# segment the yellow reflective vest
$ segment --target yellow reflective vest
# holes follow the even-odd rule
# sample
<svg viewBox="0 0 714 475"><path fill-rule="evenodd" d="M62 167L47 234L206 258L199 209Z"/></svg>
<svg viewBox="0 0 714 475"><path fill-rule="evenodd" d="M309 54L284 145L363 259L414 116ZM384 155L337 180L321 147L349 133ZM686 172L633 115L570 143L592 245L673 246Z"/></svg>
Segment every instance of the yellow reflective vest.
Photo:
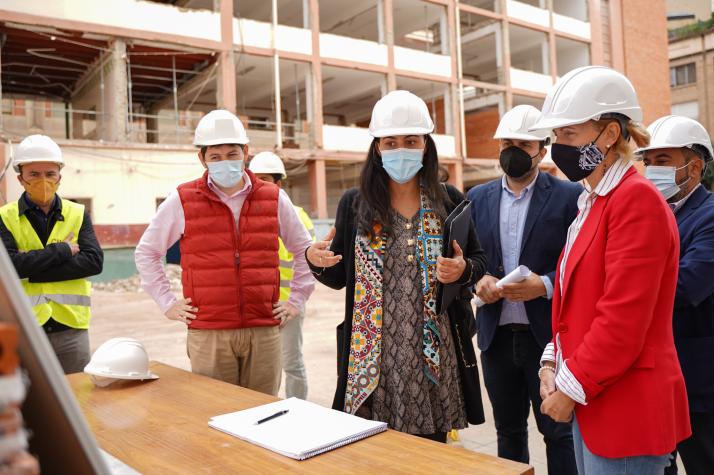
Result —
<svg viewBox="0 0 714 475"><path fill-rule="evenodd" d="M288 301L290 294L290 286L294 273L294 266L293 255L286 249L282 241L279 237L279 259L280 281L280 301ZM294 206L296 212L301 221L309 233L314 243L315 240L315 233L313 223L302 207Z"/></svg>
<svg viewBox="0 0 714 475"><path fill-rule="evenodd" d="M23 278L21 282L33 308L39 325L44 325L51 317L56 321L72 328L87 329L91 315L90 310L91 283L86 279L80 279L43 283L30 283L28 279ZM18 200L0 207L0 217L9 231L14 236L19 252L25 252L42 249L45 247L25 215L19 216ZM61 213L64 220L56 222L48 238L47 244L64 242L71 233L75 234L71 242L76 243L84 216L84 206L68 200L63 199Z"/></svg>

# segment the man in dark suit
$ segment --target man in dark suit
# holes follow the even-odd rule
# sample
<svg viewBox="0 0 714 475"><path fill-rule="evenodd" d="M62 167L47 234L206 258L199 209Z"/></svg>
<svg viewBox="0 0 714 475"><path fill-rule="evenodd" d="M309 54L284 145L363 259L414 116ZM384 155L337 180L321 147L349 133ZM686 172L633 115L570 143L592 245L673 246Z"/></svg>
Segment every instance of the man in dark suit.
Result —
<svg viewBox="0 0 714 475"><path fill-rule="evenodd" d="M540 383L538 374L542 352L551 338L551 301L556 265L566 240L568 228L577 213L577 201L582 189L579 185L560 180L538 170L538 165L546 154L547 132L532 133L527 130L541 116L537 108L521 104L504 115L494 137L500 144L500 163L505 173L503 177L471 189L467 195L473 203L471 210L477 233L488 258L488 274L477 283L476 294L486 304L477 311L476 324L485 384L493 409L498 441L498 456L525 463L529 462L527 418L532 404L537 425L545 440L549 474L577 474L570 424L557 423L541 413ZM532 272L523 282L498 288L497 281L520 265L526 265Z"/></svg>
<svg viewBox="0 0 714 475"><path fill-rule="evenodd" d="M707 130L695 120L678 116L665 116L654 122L648 129L652 137L650 146L640 149L646 168L645 174L663 194L675 214L680 236L680 261L673 316L674 337L680 363L685 380L689 401L692 436L679 444L677 448L688 475L711 474L714 469L714 371L711 366L714 359L714 195L699 183L707 166L713 159L714 153ZM667 473L676 473L676 463L668 468Z"/></svg>

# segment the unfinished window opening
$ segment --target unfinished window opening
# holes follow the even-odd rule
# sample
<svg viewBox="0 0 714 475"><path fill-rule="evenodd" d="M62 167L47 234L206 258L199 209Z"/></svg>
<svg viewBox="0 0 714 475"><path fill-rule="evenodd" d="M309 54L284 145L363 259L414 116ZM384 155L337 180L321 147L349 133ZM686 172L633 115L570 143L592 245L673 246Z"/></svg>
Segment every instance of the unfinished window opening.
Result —
<svg viewBox="0 0 714 475"><path fill-rule="evenodd" d="M564 38L556 37L556 52L557 72L558 76L563 76L570 70L590 64L590 48L589 44Z"/></svg>
<svg viewBox="0 0 714 475"><path fill-rule="evenodd" d="M403 0L393 0L394 40L395 45L437 54L449 55L449 36L446 6L438 5L425 1Z"/></svg>
<svg viewBox="0 0 714 475"><path fill-rule="evenodd" d="M585 22L589 21L588 10L588 0L553 0L553 11L558 14L579 20Z"/></svg>
<svg viewBox="0 0 714 475"><path fill-rule="evenodd" d="M386 91L386 77L382 74L362 71L351 69L323 66L322 71L323 103L323 115L325 124L332 125L347 126L367 128L371 117L371 112L374 105Z"/></svg>
<svg viewBox="0 0 714 475"><path fill-rule="evenodd" d="M503 40L501 22L488 17L462 12L460 16L462 69L464 78L496 84L505 84L503 69Z"/></svg>
<svg viewBox="0 0 714 475"><path fill-rule="evenodd" d="M303 28L309 28L309 14L304 7L308 4L299 0L277 0L277 23L281 25ZM238 18L244 18L268 23L272 22L272 2L268 0L240 0L234 2L234 16Z"/></svg>
<svg viewBox="0 0 714 475"><path fill-rule="evenodd" d="M547 34L542 32L513 25L511 25L509 32L510 41L511 63L512 68L536 73L550 76L550 57Z"/></svg>
<svg viewBox="0 0 714 475"><path fill-rule="evenodd" d="M500 0L461 0L459 3L479 8L493 12L500 13Z"/></svg>
<svg viewBox="0 0 714 475"><path fill-rule="evenodd" d="M5 134L16 140L33 133L41 132L56 139L81 138L98 138L98 112L97 101L73 104L81 93L87 74L98 60L109 48L109 38L100 35L7 23L0 26L0 35L2 39L2 67L0 74L2 97L2 127ZM79 134L74 136L75 128Z"/></svg>
<svg viewBox="0 0 714 475"><path fill-rule="evenodd" d="M134 42L126 45L126 73L128 89L128 140L137 142L187 144L192 143L194 129L204 112L216 108L215 91L216 54L193 50L180 50L150 46L141 42Z"/></svg>
<svg viewBox="0 0 714 475"><path fill-rule="evenodd" d="M280 59L281 127L282 148L311 148L312 126L314 118L313 106L314 102L312 90L312 82L311 67L308 63Z"/></svg>
<svg viewBox="0 0 714 475"><path fill-rule="evenodd" d="M269 57L241 54L236 59L236 81L237 113L246 128L253 148L264 148L273 149L277 144L277 122L275 95L274 64L273 58Z"/></svg>
<svg viewBox="0 0 714 475"><path fill-rule="evenodd" d="M320 32L383 43L383 15L380 9L382 3L375 0L363 0L359 1L349 0L319 0L320 18Z"/></svg>

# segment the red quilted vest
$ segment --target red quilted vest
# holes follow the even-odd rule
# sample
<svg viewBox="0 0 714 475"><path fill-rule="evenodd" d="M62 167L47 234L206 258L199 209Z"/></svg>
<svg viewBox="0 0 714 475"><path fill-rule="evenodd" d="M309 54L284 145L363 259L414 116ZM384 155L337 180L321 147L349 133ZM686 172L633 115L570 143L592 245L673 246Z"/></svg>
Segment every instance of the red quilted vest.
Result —
<svg viewBox="0 0 714 475"><path fill-rule="evenodd" d="M195 329L227 329L278 325L272 314L272 307L279 297L278 239L278 186L258 180L250 171L245 170L252 184L252 188L242 207L237 230L232 211L208 188L207 173L200 179L180 185L178 189L185 217L185 230L180 242L183 293L199 310L196 318L189 327Z"/></svg>

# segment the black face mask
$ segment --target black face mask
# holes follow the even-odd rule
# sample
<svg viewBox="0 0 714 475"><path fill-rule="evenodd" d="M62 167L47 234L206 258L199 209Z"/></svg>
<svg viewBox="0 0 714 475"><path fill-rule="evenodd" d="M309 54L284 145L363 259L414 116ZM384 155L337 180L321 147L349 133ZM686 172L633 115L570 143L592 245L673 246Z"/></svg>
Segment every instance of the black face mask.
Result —
<svg viewBox="0 0 714 475"><path fill-rule="evenodd" d="M588 144L580 146L573 146L554 143L551 149L551 157L556 165L567 177L571 182L578 182L588 177L599 165L604 160L605 156L598 148L595 143L598 139L604 130L604 128L593 141Z"/></svg>
<svg viewBox="0 0 714 475"><path fill-rule="evenodd" d="M518 147L514 146L507 147L500 152L499 161L502 168L508 177L516 178L520 178L530 171L532 167L532 159L536 157L530 157L525 151Z"/></svg>

